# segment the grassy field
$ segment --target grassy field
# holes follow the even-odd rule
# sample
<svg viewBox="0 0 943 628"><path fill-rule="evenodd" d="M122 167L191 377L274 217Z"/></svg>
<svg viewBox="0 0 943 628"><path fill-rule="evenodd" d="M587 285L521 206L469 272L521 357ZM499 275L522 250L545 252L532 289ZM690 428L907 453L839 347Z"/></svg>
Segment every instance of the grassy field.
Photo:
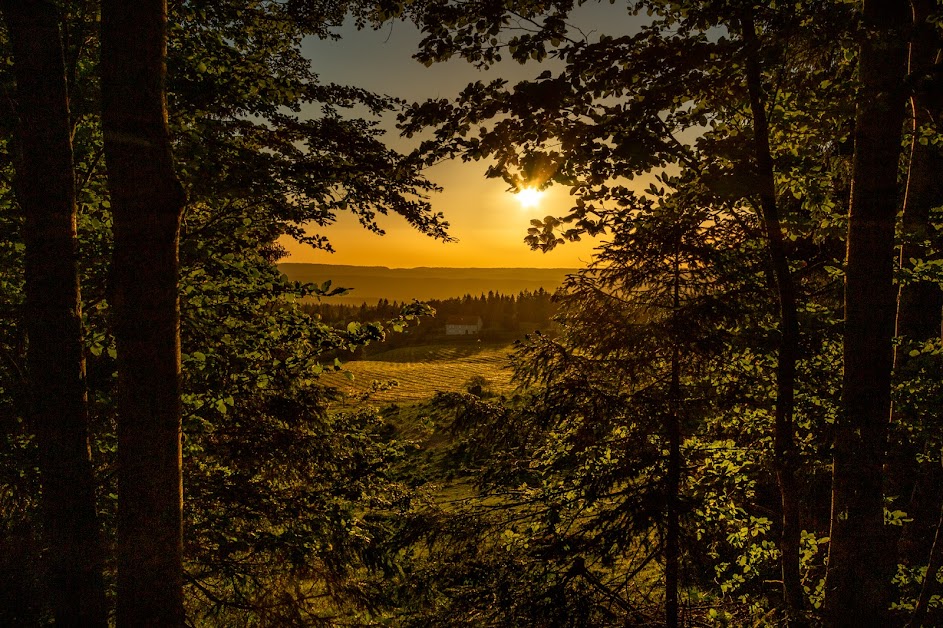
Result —
<svg viewBox="0 0 943 628"><path fill-rule="evenodd" d="M342 373L335 373L325 376L325 381L347 394L346 404L356 404L369 393L369 402L379 405L411 404L427 400L436 392L466 391L468 380L475 376L481 376L489 382L487 389L499 395L513 391L507 357L511 347L507 344L464 343L457 344L439 344L399 348L371 356L369 360L351 361L343 367L353 375L352 382ZM397 383L386 390L370 393L375 383L391 382Z"/></svg>

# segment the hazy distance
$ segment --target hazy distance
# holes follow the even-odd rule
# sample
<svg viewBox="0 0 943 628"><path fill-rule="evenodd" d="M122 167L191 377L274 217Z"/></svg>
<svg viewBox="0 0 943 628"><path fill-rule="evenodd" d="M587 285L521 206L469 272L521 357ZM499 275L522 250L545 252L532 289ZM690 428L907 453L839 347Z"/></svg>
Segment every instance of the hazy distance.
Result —
<svg viewBox="0 0 943 628"><path fill-rule="evenodd" d="M551 293L561 285L568 274L573 273L576 269L558 268L444 268L432 267L404 268L389 268L381 266L363 266L295 263L283 263L278 267L290 280L319 283L330 280L333 287L351 288L349 294L327 298L324 302L335 303L375 305L380 299L403 302L459 297L469 294L476 296L492 292L514 296L524 290L535 291L541 288Z"/></svg>

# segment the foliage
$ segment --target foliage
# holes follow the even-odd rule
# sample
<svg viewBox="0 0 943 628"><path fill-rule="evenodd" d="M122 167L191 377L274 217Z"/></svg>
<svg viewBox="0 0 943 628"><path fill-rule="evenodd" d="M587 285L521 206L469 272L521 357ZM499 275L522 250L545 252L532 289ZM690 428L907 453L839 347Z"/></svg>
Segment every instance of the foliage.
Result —
<svg viewBox="0 0 943 628"><path fill-rule="evenodd" d="M783 621L777 542L781 525L772 430L779 328L773 277L759 205L763 182L753 141L758 129L746 85L745 22L755 23L774 178L790 273L796 282L801 330L794 415L802 502L801 575L808 620L817 620L823 602L832 438L840 404L843 254L849 189L858 13L847 1L811 0L789 3L643 0L626 4L630 14L648 13L636 32L586 36L568 24L573 2L496 3L435 0L387 4L191 0L171 4L169 111L179 171L190 199L180 235L188 611L194 623L304 625L377 621L407 625L583 626L654 623L662 618L671 512L680 513L684 618L690 623L726 625ZM382 215L393 211L432 237L447 238L445 218L429 209L423 166L451 157L491 161L488 173L513 187L563 185L574 201L567 213L534 221L525 241L543 250L589 235L603 237L595 259L557 294L486 295L433 304L441 315L475 313L495 328L515 329L521 321L554 327L553 335L535 333L516 347L513 396L493 350L446 354L450 367L425 348L398 349L401 361L426 351L424 364L352 364L360 394L395 371L422 380L423 387L377 394L371 402L415 400L442 389L430 406L388 410L338 404L344 377L338 357L402 331L430 312L420 305L351 309L312 304L339 291L330 284L289 283L275 268L284 234L329 249L321 231L348 210L369 230L382 231ZM0 621L44 621L36 506L35 448L25 416L21 220L12 190L9 116L0 116L0 583L6 595ZM114 526L115 358L109 318L110 211L101 157L94 8L85 3L64 3L73 109L89 395L103 520L110 539ZM418 58L427 64L457 55L484 67L506 58L543 63L531 81L472 83L458 97L411 105L346 86L320 84L299 50L304 36L329 37L349 12L363 26L399 13L416 20L426 33ZM903 345L910 359L896 379L897 439L914 446L891 465L920 471L909 501L896 496L886 518L900 533L897 620L916 606L938 514L941 346L936 338ZM431 133L416 154L401 155L385 147L375 118L394 112L406 134ZM926 256L900 273L900 282L940 281L936 217ZM680 466L671 460L673 425L681 428ZM935 128L922 128L926 146L938 144ZM681 472L678 504L668 477ZM3 70L0 88L11 95L12 77ZM488 381L502 397L483 395Z"/></svg>
<svg viewBox="0 0 943 628"><path fill-rule="evenodd" d="M324 410L333 393L317 378L337 366L323 355L361 346L414 323L426 308L408 307L387 322L363 322L338 332L302 312L300 301L335 294L329 283L319 286L288 283L273 265L282 254L276 240L284 233L325 249L330 245L322 235L307 236L301 224L328 226L339 211L353 211L368 230L382 231L375 217L393 211L431 237L448 238L442 215L431 212L424 196L433 189L414 160L385 148L373 118L402 104L355 88L320 84L299 50L303 36L327 36L351 6L322 7L280 2L232 3L172 2L169 60L169 107L177 166L189 198L181 234L181 274L187 554L190 617L229 622L311 623L372 605L353 579L361 568L388 568L390 558L378 551L388 517L409 507L409 494L387 471L403 452L375 412L354 411L329 415ZM109 539L114 531L115 353L109 318L110 204L104 184L98 95L96 13L86 2L63 5L73 105L79 231L94 457L102 487L100 509ZM17 230L21 218L11 192L11 135L4 124L2 163L5 174L0 208L3 315L0 325L0 402L3 432L2 524L20 559L3 563L3 582L16 580L23 591L9 608L18 621L43 612L34 508L37 485L33 449L23 411L22 243ZM0 81L10 100L13 80L6 70ZM366 119L339 112L363 106ZM312 119L301 116L301 107L320 109Z"/></svg>
<svg viewBox="0 0 943 628"><path fill-rule="evenodd" d="M245 8L242 3L182 2L171 15L169 62L170 109L174 134L179 143L178 160L191 202L211 202L215 216L251 215L276 230L318 247L331 248L326 237L306 234L301 224L324 227L334 221L338 211L352 211L366 228L381 233L376 214L398 213L423 233L447 240L443 215L431 212L424 195L436 188L422 177L415 159L393 152L382 143L376 121L343 114L357 106L372 116L401 108L402 102L352 87L320 84L299 47L304 36L328 36L348 10L358 10L357 3L304 7L302 3L256 2ZM202 223L204 232L218 227L214 220Z"/></svg>
<svg viewBox="0 0 943 628"><path fill-rule="evenodd" d="M610 472L591 467L572 485L584 491L636 480L645 464L656 470L665 460L646 452L641 439L665 438L661 422L672 400L667 389L672 349L680 352L683 385L685 581L694 606L712 605L718 614L728 602L753 616L776 609L780 593L764 584L773 579L778 528L771 432L777 342L776 296L759 209L763 183L753 143L757 122L746 90L748 46L742 33L747 19L759 28L759 61L772 154L775 198L782 210L787 260L797 283L803 337L798 369L796 419L801 456L800 485L818 489L826 472L829 426L835 417L839 388L835 379L838 303L837 275L824 269L839 268L848 188L846 140L853 111L854 30L847 4L813 2L781 7L755 3L689 2L632 2L629 11L647 10L649 18L636 33L585 35L567 23L571 4L554 2L519 5L441 2L417 4L426 35L419 58L431 62L458 55L487 66L506 54L519 61L553 59L534 79L512 85L500 80L469 85L453 102L441 99L415 105L400 120L406 134L432 128L436 136L420 149L431 162L444 156L493 160L488 176L501 177L512 187L564 185L575 200L568 214L534 221L525 241L543 251L586 235L607 235L591 268L573 279L561 299L562 334L557 353L536 351L519 366L524 379L561 392L536 415L549 424L534 429L545 438L561 438L592 417L585 439L587 459L601 465L612 442L605 425L620 425L632 434L631 459ZM801 514L809 531L805 548L827 534L827 490ZM803 568L812 607L820 600L821 554L805 549ZM516 435L533 433L518 425L488 456L528 459ZM658 526L626 525L620 529L622 550L651 539ZM566 477L580 466L570 446L556 448L557 472ZM567 404L580 395L595 395L601 408L596 415ZM630 588L632 569L623 570L621 597L628 605L642 598ZM650 519L659 522L668 505L649 499ZM679 280L681 303L673 307L669 296ZM633 406L629 400L652 395L648 405ZM658 324L673 311L681 323ZM619 497L639 512L633 494ZM664 457L665 440L655 450Z"/></svg>

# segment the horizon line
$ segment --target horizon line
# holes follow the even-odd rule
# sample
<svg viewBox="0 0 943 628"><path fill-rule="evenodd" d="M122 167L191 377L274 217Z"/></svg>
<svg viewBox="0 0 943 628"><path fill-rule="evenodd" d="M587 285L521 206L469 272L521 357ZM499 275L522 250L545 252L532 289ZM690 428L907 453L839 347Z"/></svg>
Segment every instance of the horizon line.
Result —
<svg viewBox="0 0 943 628"><path fill-rule="evenodd" d="M378 264L368 265L347 264L318 262L300 262L286 261L284 262L276 262L276 266L287 265L300 265L333 266L357 268L378 268L390 270L409 270L432 269L456 269L479 270L516 270L520 269L533 270L579 270L583 267L556 266L552 267L526 266L418 266L407 267L376 265Z"/></svg>

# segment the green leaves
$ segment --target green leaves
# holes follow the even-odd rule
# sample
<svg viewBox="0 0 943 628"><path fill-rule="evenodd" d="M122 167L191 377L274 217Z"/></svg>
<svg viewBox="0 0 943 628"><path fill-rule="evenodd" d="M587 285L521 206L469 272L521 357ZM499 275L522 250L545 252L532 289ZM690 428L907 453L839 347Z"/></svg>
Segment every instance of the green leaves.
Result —
<svg viewBox="0 0 943 628"><path fill-rule="evenodd" d="M564 214L530 221L525 243L545 251L585 235L604 236L589 268L572 277L559 300L562 334L556 339L534 338L520 348L517 378L536 389L516 403L484 407L478 401L452 399L466 452L482 476L508 490L518 507L550 510L571 534L562 539L549 523L529 540L531 556L516 549L517 564L534 567L533 555L560 557L552 550L565 543L616 583L625 575L612 565L656 533L666 507L658 479L665 476L665 425L673 411L681 413L684 436L683 531L699 540L688 547L692 561L716 566L716 579L691 577L691 589L708 599L736 604L743 622L769 611L765 581L776 578L775 518L772 426L779 337L777 303L757 197L769 192L753 142L759 129L746 86L746 47L740 35L742 9L723 2L635 2L630 7L651 17L634 30L583 37L559 28L572 6L551 1L515 6L441 0L422 4L417 12L427 32L419 57L428 61L460 54L477 66L492 64L500 48L480 34L497 28L507 43L505 50L519 61L554 59L534 69L534 78L512 85L499 81L471 84L451 102L439 99L410 107L399 120L409 134L428 128L436 134L417 153L428 164L445 157L494 160L486 174L517 186L524 180L568 186L573 202ZM816 462L802 481L818 481L820 455L838 407L841 263L848 189L848 145L854 107L854 15L840 3L750 4L759 39L751 58L759 65L760 103L769 132L775 202L781 207L785 253L798 286L804 357L799 361L794 418L801 453ZM824 568L811 532L804 572L812 582ZM682 396L672 407L666 387L676 364ZM517 15L530 20L527 34L513 29ZM569 569L563 560L542 570ZM936 272L915 263L919 274Z"/></svg>
<svg viewBox="0 0 943 628"><path fill-rule="evenodd" d="M219 399L215 401L214 407L221 415L226 415L229 407L233 405L233 399L231 396L224 399Z"/></svg>
<svg viewBox="0 0 943 628"><path fill-rule="evenodd" d="M272 240L286 234L312 246L331 250L323 234L310 235L304 228L329 226L341 211L355 214L367 230L383 232L376 218L391 212L402 216L417 229L433 237L448 240L447 221L430 207L425 197L436 188L421 174L422 163L388 149L377 126L378 115L402 108L402 102L354 87L321 84L301 52L301 39L307 36L325 37L350 8L365 17L373 8L346 2L318 11L270 2L258 3L250 10L237 3L197 2L172 7L169 57L169 110L176 143L175 152L191 200L251 213L252 223L242 227L266 231ZM356 106L366 109L366 117L357 117L348 111ZM302 108L321 113L301 115Z"/></svg>

